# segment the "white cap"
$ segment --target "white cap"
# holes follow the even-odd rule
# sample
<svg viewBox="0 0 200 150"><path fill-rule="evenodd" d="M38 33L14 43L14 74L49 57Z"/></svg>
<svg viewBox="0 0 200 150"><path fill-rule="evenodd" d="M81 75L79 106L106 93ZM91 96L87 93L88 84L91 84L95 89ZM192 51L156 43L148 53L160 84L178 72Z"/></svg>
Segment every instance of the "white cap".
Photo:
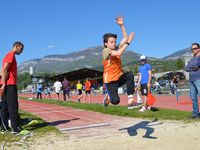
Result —
<svg viewBox="0 0 200 150"><path fill-rule="evenodd" d="M145 55L141 55L140 58L140 60L142 60L146 59L146 56Z"/></svg>

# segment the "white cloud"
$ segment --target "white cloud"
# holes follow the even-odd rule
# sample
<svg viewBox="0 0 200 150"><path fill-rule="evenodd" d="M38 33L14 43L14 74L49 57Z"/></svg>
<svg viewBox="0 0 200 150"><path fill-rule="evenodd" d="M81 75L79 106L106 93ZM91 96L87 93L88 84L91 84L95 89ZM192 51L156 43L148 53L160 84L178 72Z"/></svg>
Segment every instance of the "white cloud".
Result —
<svg viewBox="0 0 200 150"><path fill-rule="evenodd" d="M50 49L55 48L55 45L48 45L47 48Z"/></svg>

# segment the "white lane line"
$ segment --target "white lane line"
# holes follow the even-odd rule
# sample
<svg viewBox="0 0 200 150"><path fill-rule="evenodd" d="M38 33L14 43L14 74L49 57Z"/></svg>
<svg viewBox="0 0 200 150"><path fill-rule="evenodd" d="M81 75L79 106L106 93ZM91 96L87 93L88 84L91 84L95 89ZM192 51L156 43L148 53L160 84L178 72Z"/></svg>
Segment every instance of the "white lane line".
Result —
<svg viewBox="0 0 200 150"><path fill-rule="evenodd" d="M62 131L65 131L76 130L88 128L100 127L105 126L110 126L110 124L108 123L104 123L100 124L94 124L86 126L81 126L69 128L64 128L58 130Z"/></svg>

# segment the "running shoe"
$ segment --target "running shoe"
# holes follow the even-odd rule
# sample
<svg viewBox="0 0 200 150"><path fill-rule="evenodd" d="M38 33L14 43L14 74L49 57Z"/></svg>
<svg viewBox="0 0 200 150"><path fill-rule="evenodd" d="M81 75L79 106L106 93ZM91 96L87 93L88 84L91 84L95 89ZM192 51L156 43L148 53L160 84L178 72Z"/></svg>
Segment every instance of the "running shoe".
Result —
<svg viewBox="0 0 200 150"><path fill-rule="evenodd" d="M39 123L38 120L33 120L29 122L26 126L33 126Z"/></svg>
<svg viewBox="0 0 200 150"><path fill-rule="evenodd" d="M9 127L3 128L5 127L1 127L0 132L2 134L3 134L11 130L11 128Z"/></svg>
<svg viewBox="0 0 200 150"><path fill-rule="evenodd" d="M132 109L140 107L144 106L143 105L143 103L133 103L132 105L128 105L128 109Z"/></svg>
<svg viewBox="0 0 200 150"><path fill-rule="evenodd" d="M1 134L5 134L7 132L11 130L9 127L5 129L3 127L0 131Z"/></svg>
<svg viewBox="0 0 200 150"><path fill-rule="evenodd" d="M30 133L30 131L24 129L22 130L21 130L19 134L22 135L26 135Z"/></svg>
<svg viewBox="0 0 200 150"><path fill-rule="evenodd" d="M138 111L142 112L146 111L146 107L144 106Z"/></svg>
<svg viewBox="0 0 200 150"><path fill-rule="evenodd" d="M147 110L151 110L151 106L149 106L148 105Z"/></svg>
<svg viewBox="0 0 200 150"><path fill-rule="evenodd" d="M0 132L2 134L6 134L4 133L8 131L4 129L1 129Z"/></svg>
<svg viewBox="0 0 200 150"><path fill-rule="evenodd" d="M24 129L20 127L18 127L10 133L13 133L11 134L18 135L26 135L30 133L29 131Z"/></svg>
<svg viewBox="0 0 200 150"><path fill-rule="evenodd" d="M108 98L108 95L106 94L103 100L103 105L105 108L109 105L110 101Z"/></svg>

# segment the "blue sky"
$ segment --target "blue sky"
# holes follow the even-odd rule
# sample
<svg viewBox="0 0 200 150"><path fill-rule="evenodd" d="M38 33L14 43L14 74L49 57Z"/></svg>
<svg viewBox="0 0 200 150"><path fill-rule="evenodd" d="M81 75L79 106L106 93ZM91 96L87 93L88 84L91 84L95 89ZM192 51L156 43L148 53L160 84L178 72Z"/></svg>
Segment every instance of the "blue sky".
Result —
<svg viewBox="0 0 200 150"><path fill-rule="evenodd" d="M14 41L22 41L25 45L24 53L17 58L19 63L35 58L41 58L44 56L54 54L64 54L90 47L102 45L102 35L107 32L118 33L118 43L121 37L121 31L115 22L115 17L122 14L125 18L125 25L128 33L133 31L136 35L134 40L128 49L148 56L163 57L179 50L189 47L192 42L200 42L200 18L199 14L200 0L4 0L0 0L0 17L1 21L0 26L0 60L2 60L3 56L10 50Z"/></svg>

